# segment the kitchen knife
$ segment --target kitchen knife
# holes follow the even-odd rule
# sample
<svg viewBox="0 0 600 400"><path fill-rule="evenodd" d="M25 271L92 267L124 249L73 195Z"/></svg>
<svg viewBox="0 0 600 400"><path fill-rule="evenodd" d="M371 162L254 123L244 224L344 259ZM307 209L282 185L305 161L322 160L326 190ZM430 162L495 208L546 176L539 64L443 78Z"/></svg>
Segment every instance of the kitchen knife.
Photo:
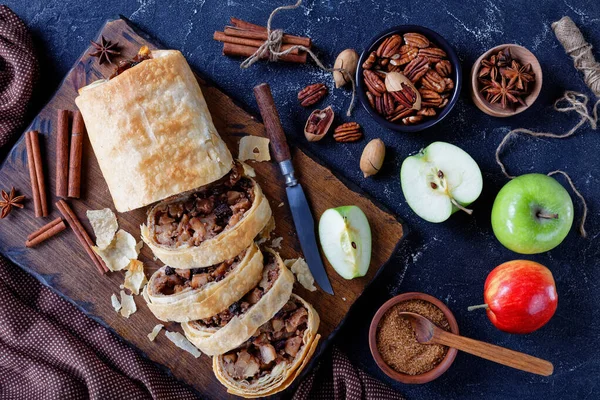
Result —
<svg viewBox="0 0 600 400"><path fill-rule="evenodd" d="M279 165L285 180L287 197L303 252L310 270L319 286L326 292L333 295L334 293L326 273L316 242L313 217L303 190L294 175L294 169L292 164L290 151L287 142L271 92L269 84L263 83L254 88L254 92L265 127L266 132L270 140L274 156Z"/></svg>

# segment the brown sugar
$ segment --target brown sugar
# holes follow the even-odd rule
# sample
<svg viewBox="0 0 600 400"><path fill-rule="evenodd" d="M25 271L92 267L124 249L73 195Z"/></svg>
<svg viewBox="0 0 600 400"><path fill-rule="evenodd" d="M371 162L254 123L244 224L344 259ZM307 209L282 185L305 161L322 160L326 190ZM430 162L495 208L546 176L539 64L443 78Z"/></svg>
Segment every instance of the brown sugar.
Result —
<svg viewBox="0 0 600 400"><path fill-rule="evenodd" d="M442 329L450 332L450 326L443 312L436 306L429 302L415 299L401 302L391 307L383 316L378 326L376 340L378 350L382 357L383 361L396 371L410 375L418 375L431 370L442 361L448 350L447 346L432 344L422 344L417 341L414 331L409 321L398 314L403 311L416 313L425 317Z"/></svg>

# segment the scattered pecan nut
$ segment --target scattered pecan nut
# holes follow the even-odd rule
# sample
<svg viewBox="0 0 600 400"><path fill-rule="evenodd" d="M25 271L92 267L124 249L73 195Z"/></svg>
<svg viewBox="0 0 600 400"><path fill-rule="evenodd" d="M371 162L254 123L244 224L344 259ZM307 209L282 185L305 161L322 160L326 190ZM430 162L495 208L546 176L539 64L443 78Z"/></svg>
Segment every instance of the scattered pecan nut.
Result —
<svg viewBox="0 0 600 400"><path fill-rule="evenodd" d="M386 90L384 82L378 74L370 70L364 70L363 73L365 83L369 91L375 96L380 97Z"/></svg>
<svg viewBox="0 0 600 400"><path fill-rule="evenodd" d="M328 92L327 86L323 83L317 83L308 86L301 90L298 94L298 99L303 107L308 107L313 105L325 97Z"/></svg>
<svg viewBox="0 0 600 400"><path fill-rule="evenodd" d="M335 129L333 137L338 142L342 143L349 142L353 142L361 139L363 135L359 124L355 122L348 122L339 126Z"/></svg>
<svg viewBox="0 0 600 400"><path fill-rule="evenodd" d="M410 45L422 49L420 48L425 48L429 47L430 43L430 42L424 35L417 33L407 33L405 34L404 35L404 40L407 45Z"/></svg>
<svg viewBox="0 0 600 400"><path fill-rule="evenodd" d="M331 106L330 106L322 110L316 110L311 113L305 125L304 133L308 141L317 141L321 140L325 136L333 122L334 118L334 114L333 110Z"/></svg>

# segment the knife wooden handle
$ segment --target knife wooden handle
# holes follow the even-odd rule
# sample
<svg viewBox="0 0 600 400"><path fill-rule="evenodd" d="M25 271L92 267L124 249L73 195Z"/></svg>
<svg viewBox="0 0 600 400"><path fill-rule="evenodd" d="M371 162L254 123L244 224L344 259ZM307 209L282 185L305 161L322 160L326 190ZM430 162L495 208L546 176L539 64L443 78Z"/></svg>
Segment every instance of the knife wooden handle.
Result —
<svg viewBox="0 0 600 400"><path fill-rule="evenodd" d="M291 156L286 137L281 124L278 112L271 93L270 87L267 83L263 83L254 87L254 92L265 127L266 132L270 140L274 156L277 162L280 162L291 159Z"/></svg>

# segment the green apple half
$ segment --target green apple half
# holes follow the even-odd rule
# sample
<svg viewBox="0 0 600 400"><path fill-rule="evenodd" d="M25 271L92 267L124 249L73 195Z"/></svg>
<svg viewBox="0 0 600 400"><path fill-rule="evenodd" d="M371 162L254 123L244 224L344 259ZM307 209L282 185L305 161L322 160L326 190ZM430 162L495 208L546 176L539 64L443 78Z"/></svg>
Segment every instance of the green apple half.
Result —
<svg viewBox="0 0 600 400"><path fill-rule="evenodd" d="M491 219L493 231L496 237L504 246L513 251L522 254L535 254L551 250L562 242L570 230L573 220L573 205L571 197L563 186L553 178L542 174L528 174L517 177L509 182L500 190L493 204Z"/></svg>
<svg viewBox="0 0 600 400"><path fill-rule="evenodd" d="M326 210L322 215L319 222L319 237L322 249L327 259L339 275L346 279L364 276L368 270L371 258L371 231L369 223L363 211L358 206L343 206Z"/></svg>
<svg viewBox="0 0 600 400"><path fill-rule="evenodd" d="M435 223L443 222L459 209L471 214L472 210L465 208L480 196L483 186L482 174L477 164L470 155L458 147L444 142L434 142L416 154L405 159L402 165L400 175L402 190L408 204L415 213L427 221Z"/></svg>

